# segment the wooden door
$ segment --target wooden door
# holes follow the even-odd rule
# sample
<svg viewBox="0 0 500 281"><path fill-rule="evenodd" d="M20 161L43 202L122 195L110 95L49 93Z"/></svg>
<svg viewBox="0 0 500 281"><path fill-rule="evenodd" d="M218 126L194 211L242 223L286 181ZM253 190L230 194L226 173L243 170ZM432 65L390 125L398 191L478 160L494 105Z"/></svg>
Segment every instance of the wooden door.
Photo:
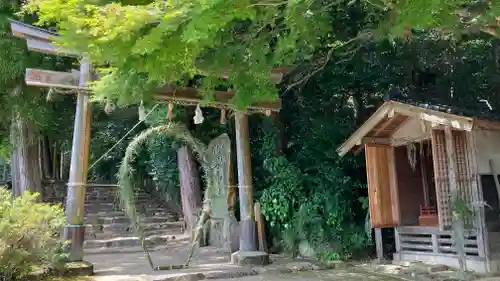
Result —
<svg viewBox="0 0 500 281"><path fill-rule="evenodd" d="M365 151L368 185L371 228L381 228L394 227L398 226L400 221L399 210L399 205L397 193L397 185L394 158L393 147L375 144L365 144Z"/></svg>

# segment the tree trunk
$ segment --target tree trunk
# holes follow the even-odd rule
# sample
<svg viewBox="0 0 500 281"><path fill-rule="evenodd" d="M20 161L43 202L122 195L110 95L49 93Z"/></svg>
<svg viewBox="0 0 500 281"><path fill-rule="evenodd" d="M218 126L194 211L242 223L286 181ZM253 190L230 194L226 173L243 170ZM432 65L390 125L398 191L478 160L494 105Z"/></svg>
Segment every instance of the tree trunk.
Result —
<svg viewBox="0 0 500 281"><path fill-rule="evenodd" d="M59 146L58 148L58 144L55 140L53 143L52 141L51 151L52 169L52 178L55 180L60 180L59 176L59 172L58 170L59 166L58 159L59 159L58 154Z"/></svg>
<svg viewBox="0 0 500 281"><path fill-rule="evenodd" d="M196 218L192 215L200 210L202 201L201 194L199 174L194 157L190 151L186 146L184 146L178 149L177 153L179 172L181 196L181 202L184 219L187 225L187 230L189 234L196 226Z"/></svg>
<svg viewBox="0 0 500 281"><path fill-rule="evenodd" d="M65 153L63 148L61 145L60 150L60 160L59 175L59 179L63 181L66 179L65 174L66 176L65 167L65 160L64 153Z"/></svg>
<svg viewBox="0 0 500 281"><path fill-rule="evenodd" d="M41 193L42 189L39 156L39 144L35 135L29 124L17 113L13 119L11 130L11 140L13 148L12 157L12 184L14 196L20 196L26 191L38 192Z"/></svg>
<svg viewBox="0 0 500 281"><path fill-rule="evenodd" d="M41 160L42 158L41 165L42 175L44 179L52 179L50 155L50 150L48 137L42 137L41 140L41 156L40 154Z"/></svg>

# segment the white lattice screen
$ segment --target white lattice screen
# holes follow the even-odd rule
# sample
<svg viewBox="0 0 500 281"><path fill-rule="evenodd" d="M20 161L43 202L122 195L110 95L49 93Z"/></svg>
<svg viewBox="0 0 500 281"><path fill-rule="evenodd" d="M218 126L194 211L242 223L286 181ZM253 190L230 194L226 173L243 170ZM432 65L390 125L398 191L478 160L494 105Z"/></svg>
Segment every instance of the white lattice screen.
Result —
<svg viewBox="0 0 500 281"><path fill-rule="evenodd" d="M432 139L433 161L435 177L435 182L439 223L441 230L450 227L452 223L452 213L450 199L450 188L448 172L448 168L444 130L432 130Z"/></svg>
<svg viewBox="0 0 500 281"><path fill-rule="evenodd" d="M469 206L473 206L475 195L473 186L472 181L475 180L471 171L470 166L471 161L470 160L469 146L467 136L467 132L463 131L453 131L453 138L454 138L457 172L457 187L462 198ZM474 223L474 221L465 221L466 224Z"/></svg>
<svg viewBox="0 0 500 281"><path fill-rule="evenodd" d="M433 130L432 135L433 158L434 166L437 201L440 227L443 230L452 226L452 211L451 192L448 172L449 166L448 164L444 130ZM470 156L466 132L464 131L453 131L453 140L455 151L455 158L457 170L456 173L456 186L463 200L470 206L474 203L475 198L473 181L475 180L470 165Z"/></svg>

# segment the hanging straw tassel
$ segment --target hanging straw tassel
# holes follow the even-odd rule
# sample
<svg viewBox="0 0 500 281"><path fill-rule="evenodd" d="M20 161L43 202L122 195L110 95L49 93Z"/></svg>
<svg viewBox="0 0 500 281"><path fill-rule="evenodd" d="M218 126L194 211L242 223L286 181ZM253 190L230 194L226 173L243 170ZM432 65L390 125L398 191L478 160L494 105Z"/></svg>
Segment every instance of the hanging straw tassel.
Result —
<svg viewBox="0 0 500 281"><path fill-rule="evenodd" d="M107 101L104 108L105 113L109 115L110 114L115 110L115 107L114 103Z"/></svg>
<svg viewBox="0 0 500 281"><path fill-rule="evenodd" d="M198 104L195 110L195 116L193 118L194 124L199 124L203 123L204 119L202 111L199 105L200 104Z"/></svg>
<svg viewBox="0 0 500 281"><path fill-rule="evenodd" d="M144 106L142 99L139 107L138 110L138 117L140 121L144 121L146 118L146 114Z"/></svg>
<svg viewBox="0 0 500 281"><path fill-rule="evenodd" d="M169 121L171 121L173 117L173 107L174 107L173 103L168 103L168 108L167 117Z"/></svg>
<svg viewBox="0 0 500 281"><path fill-rule="evenodd" d="M54 92L53 88L49 88L49 90L46 96L46 101L49 102L54 100Z"/></svg>
<svg viewBox="0 0 500 281"><path fill-rule="evenodd" d="M220 124L224 124L222 125L226 124L226 109L222 108L221 111L220 120Z"/></svg>

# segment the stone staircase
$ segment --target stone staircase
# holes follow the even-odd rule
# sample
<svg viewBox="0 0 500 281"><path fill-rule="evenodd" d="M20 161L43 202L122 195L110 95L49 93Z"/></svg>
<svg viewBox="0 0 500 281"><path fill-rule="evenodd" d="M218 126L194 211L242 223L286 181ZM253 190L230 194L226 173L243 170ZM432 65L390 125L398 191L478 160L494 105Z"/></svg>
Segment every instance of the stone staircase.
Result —
<svg viewBox="0 0 500 281"><path fill-rule="evenodd" d="M117 196L117 187L110 185L101 185L93 184L87 187L85 202L85 222L86 227L85 242L85 249L86 253L99 253L113 251L128 251L125 248L140 250L139 246L141 245L139 238L135 236L133 224L125 213L119 206L119 200ZM144 192L137 194L136 205L137 210L141 218L141 224L144 228L147 237L146 241L146 245L152 249L166 245L168 240L176 239L174 237L183 235L184 229L184 222L168 205L157 196ZM66 195L66 189L59 184L59 187L45 188L46 191L43 197L43 201L54 203L60 203L64 204Z"/></svg>

